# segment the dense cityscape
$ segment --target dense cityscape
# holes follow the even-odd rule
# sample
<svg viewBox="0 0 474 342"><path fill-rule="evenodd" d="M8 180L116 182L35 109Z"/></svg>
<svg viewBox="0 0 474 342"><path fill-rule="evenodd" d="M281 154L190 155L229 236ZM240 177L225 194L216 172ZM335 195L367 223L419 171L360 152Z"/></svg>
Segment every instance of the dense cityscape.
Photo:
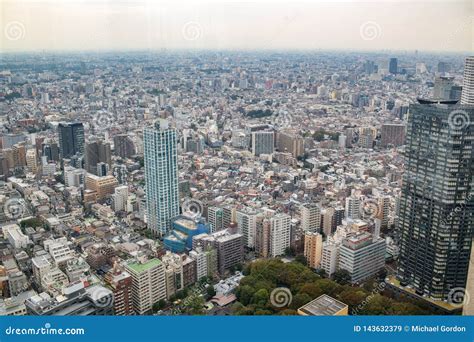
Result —
<svg viewBox="0 0 474 342"><path fill-rule="evenodd" d="M474 257L471 252L474 223L474 57L458 54L432 54L417 52L337 52L165 51L152 52L42 53L3 54L0 63L0 225L0 315L473 315Z"/></svg>

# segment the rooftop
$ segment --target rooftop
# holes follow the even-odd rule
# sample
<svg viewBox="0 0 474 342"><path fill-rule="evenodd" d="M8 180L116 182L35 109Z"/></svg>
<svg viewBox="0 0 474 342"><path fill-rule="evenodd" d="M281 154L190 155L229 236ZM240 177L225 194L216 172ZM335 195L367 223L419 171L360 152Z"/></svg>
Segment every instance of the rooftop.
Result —
<svg viewBox="0 0 474 342"><path fill-rule="evenodd" d="M298 311L300 311L307 315L318 316L329 316L337 314L340 311L347 307L347 305L325 294L324 294L305 305L299 308Z"/></svg>
<svg viewBox="0 0 474 342"><path fill-rule="evenodd" d="M161 264L161 260L155 258L153 259L146 261L148 262L141 263L137 262L133 262L128 264L129 269L137 273L141 273Z"/></svg>

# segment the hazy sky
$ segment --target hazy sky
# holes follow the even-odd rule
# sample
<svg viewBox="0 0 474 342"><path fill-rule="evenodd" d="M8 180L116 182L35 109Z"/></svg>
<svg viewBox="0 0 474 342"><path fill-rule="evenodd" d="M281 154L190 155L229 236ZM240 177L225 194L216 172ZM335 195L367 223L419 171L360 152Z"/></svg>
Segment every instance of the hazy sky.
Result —
<svg viewBox="0 0 474 342"><path fill-rule="evenodd" d="M0 24L1 30L0 49L5 52L30 50L175 49L179 48L202 49L342 49L375 50L387 49L402 50L473 51L474 25L473 0L431 0L409 1L405 0L353 1L309 1L271 0L235 1L225 0L215 1L187 0L183 1L139 0L0 0Z"/></svg>

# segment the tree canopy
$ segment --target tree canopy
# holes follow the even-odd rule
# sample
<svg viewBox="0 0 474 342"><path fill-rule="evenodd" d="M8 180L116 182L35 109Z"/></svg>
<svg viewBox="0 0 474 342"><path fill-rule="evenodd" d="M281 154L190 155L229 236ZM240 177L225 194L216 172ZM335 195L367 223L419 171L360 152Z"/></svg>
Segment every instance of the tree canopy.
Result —
<svg viewBox="0 0 474 342"><path fill-rule="evenodd" d="M320 296L326 294L348 305L352 314L363 315L425 315L433 313L426 309L414 303L397 301L382 294L383 290L379 293L374 286L360 287L353 287L346 283L347 278L343 271L338 273L340 283L330 279L323 278L314 272L308 267L297 261L286 263L278 259L270 259L268 260L257 260L245 266L244 271L245 276L236 291L238 301L232 306L233 313L237 315L297 315L297 309ZM286 301L282 307L273 293L285 287L287 292ZM368 292L369 288L375 289Z"/></svg>

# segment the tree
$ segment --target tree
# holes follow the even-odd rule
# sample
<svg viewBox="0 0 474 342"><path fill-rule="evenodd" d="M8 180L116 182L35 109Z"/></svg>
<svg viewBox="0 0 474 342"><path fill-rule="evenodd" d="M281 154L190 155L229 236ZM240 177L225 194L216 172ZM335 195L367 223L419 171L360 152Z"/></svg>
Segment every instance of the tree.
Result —
<svg viewBox="0 0 474 342"><path fill-rule="evenodd" d="M166 304L166 300L162 299L155 303L154 303L152 308L153 312L156 312L165 308L167 303Z"/></svg>
<svg viewBox="0 0 474 342"><path fill-rule="evenodd" d="M351 276L349 272L348 271L343 269L340 269L333 273L333 280L340 284L340 285L344 285L349 284L351 280Z"/></svg>
<svg viewBox="0 0 474 342"><path fill-rule="evenodd" d="M293 248L291 247L287 247L284 252L286 256L294 256L295 254L295 252Z"/></svg>
<svg viewBox="0 0 474 342"><path fill-rule="evenodd" d="M295 310L310 302L313 299L308 294L304 293L297 293L293 298L290 305L290 308Z"/></svg>
<svg viewBox="0 0 474 342"><path fill-rule="evenodd" d="M248 285L244 285L241 289L239 286L238 297L239 301L244 305L248 305L250 303L254 293L255 293L255 289Z"/></svg>
<svg viewBox="0 0 474 342"><path fill-rule="evenodd" d="M216 294L216 292L213 286L211 285L207 287L206 290L208 297L211 298L215 296Z"/></svg>
<svg viewBox="0 0 474 342"><path fill-rule="evenodd" d="M264 307L267 303L269 298L269 294L267 290L265 289L261 289L256 292L255 293L252 298L252 304L254 304L260 307Z"/></svg>
<svg viewBox="0 0 474 342"><path fill-rule="evenodd" d="M298 255L295 257L295 261L300 263L306 266L307 266L307 260L305 256L303 255Z"/></svg>
<svg viewBox="0 0 474 342"><path fill-rule="evenodd" d="M202 296L197 295L193 295L189 297L188 297L186 301L185 312L186 314L193 315L200 315L204 313L204 306L205 302Z"/></svg>

